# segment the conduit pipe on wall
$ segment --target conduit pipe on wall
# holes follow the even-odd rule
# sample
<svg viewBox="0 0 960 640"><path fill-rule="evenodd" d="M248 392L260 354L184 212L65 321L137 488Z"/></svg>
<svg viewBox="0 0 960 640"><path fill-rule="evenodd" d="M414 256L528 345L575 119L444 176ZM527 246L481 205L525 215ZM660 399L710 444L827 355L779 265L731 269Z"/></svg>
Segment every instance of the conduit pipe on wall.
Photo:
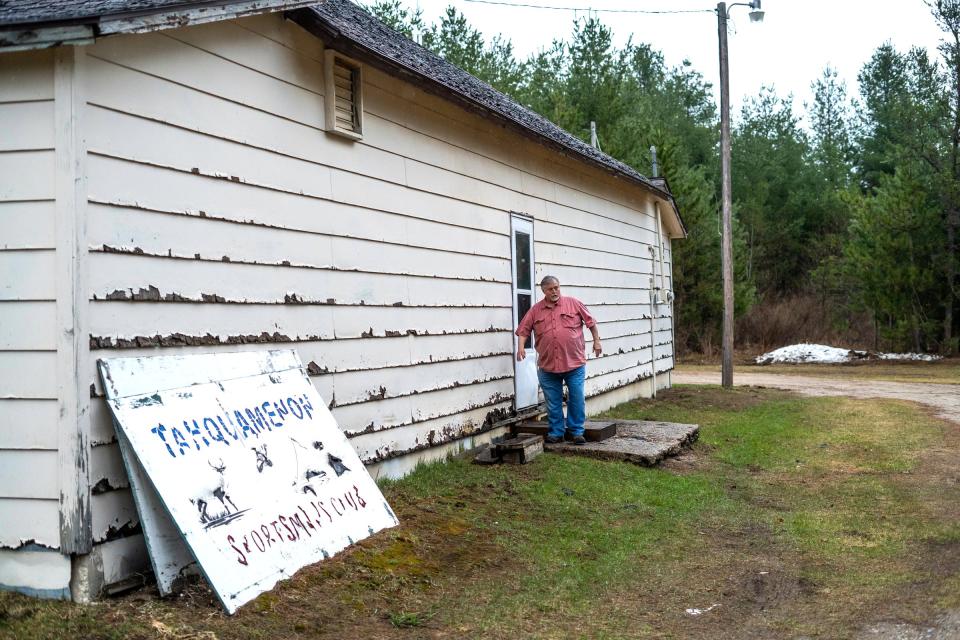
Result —
<svg viewBox="0 0 960 640"><path fill-rule="evenodd" d="M656 398L657 389L656 378L655 349L655 308L656 302L654 285L655 281L653 276L651 276L649 289L650 297L650 333L651 355L652 385L652 397ZM655 250L651 245L649 248L652 254Z"/></svg>

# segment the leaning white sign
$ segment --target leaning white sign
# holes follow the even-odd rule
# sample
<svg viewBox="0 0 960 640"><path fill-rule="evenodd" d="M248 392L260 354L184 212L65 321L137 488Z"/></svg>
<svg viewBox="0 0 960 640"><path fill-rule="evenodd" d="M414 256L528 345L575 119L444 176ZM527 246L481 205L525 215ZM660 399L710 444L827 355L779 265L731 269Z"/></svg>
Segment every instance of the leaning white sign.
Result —
<svg viewBox="0 0 960 640"><path fill-rule="evenodd" d="M323 559L380 530L398 524L394 514L301 367L249 376L197 382L173 388L170 358L125 358L100 361L101 373L121 436L129 445L225 609L230 613L300 568ZM124 377L138 377L127 389L140 388L140 392L124 395ZM155 389L144 393L144 376L156 382ZM189 368L189 355L180 364Z"/></svg>

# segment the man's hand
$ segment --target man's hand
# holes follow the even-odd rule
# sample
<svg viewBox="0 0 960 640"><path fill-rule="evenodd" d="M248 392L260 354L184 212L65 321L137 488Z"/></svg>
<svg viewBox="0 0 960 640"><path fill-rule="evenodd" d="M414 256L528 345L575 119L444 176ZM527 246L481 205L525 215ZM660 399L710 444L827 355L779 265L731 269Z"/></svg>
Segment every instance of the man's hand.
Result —
<svg viewBox="0 0 960 640"><path fill-rule="evenodd" d="M601 343L599 339L594 339L593 344L593 351L596 357L599 357L602 353L602 347Z"/></svg>
<svg viewBox="0 0 960 640"><path fill-rule="evenodd" d="M517 351L516 356L517 361L521 361L525 359L525 349L523 343L521 342L519 346Z"/></svg>

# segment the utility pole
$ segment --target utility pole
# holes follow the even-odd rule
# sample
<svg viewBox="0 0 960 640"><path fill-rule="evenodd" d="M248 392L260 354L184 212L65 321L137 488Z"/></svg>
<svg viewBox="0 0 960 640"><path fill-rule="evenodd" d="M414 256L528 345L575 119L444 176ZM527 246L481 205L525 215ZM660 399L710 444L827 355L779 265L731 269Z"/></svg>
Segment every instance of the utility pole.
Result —
<svg viewBox="0 0 960 640"><path fill-rule="evenodd" d="M717 4L719 47L721 117L721 138L720 142L721 158L722 220L721 258L722 266L723 306L722 339L722 387L729 388L733 387L734 302L732 235L732 204L729 96L729 78L727 32L727 13L725 1Z"/></svg>

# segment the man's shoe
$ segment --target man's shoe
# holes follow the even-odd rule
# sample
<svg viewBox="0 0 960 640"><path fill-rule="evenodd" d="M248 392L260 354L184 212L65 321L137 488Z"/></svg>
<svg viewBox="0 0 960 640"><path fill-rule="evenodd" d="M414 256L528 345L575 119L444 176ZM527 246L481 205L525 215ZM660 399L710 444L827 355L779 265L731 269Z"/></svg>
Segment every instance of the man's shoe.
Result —
<svg viewBox="0 0 960 640"><path fill-rule="evenodd" d="M563 442L563 436L549 436L549 435L545 437L545 442L548 444L557 444Z"/></svg>
<svg viewBox="0 0 960 640"><path fill-rule="evenodd" d="M583 435L578 435L573 437L572 441L574 445L585 445L587 441Z"/></svg>

